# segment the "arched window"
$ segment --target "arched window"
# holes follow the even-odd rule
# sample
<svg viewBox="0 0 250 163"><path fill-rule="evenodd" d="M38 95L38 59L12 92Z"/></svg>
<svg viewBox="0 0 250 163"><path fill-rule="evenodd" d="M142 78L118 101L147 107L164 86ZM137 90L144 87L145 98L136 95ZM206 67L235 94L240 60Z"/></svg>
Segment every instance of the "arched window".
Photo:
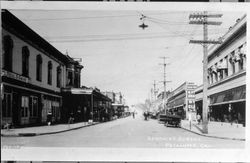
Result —
<svg viewBox="0 0 250 163"><path fill-rule="evenodd" d="M60 64L57 68L57 87L61 87L61 80L62 76L60 75L62 75L61 70L62 72Z"/></svg>
<svg viewBox="0 0 250 163"><path fill-rule="evenodd" d="M48 84L51 85L52 83L52 70L53 66L51 61L49 61L48 64Z"/></svg>
<svg viewBox="0 0 250 163"><path fill-rule="evenodd" d="M12 55L13 49L13 39L12 41L11 36L7 35L8 36L4 36L3 39L3 45L2 43L3 47L3 67L5 70L12 71L13 53Z"/></svg>
<svg viewBox="0 0 250 163"><path fill-rule="evenodd" d="M36 78L38 81L42 81L42 61L43 63L41 55L37 55L36 60Z"/></svg>
<svg viewBox="0 0 250 163"><path fill-rule="evenodd" d="M22 71L23 75L28 77L29 75L29 57L30 53L28 47L26 46L25 45L22 49Z"/></svg>

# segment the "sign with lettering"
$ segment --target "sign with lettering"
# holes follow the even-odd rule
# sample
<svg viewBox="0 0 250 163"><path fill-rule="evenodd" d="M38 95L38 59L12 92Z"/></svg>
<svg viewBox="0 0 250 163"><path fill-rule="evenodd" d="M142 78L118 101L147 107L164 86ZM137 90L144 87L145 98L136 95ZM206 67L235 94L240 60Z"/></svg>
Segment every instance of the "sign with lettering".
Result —
<svg viewBox="0 0 250 163"><path fill-rule="evenodd" d="M187 91L186 89L187 97L187 107L188 111L193 112L195 111L195 93L194 89L197 87L194 85L187 85Z"/></svg>
<svg viewBox="0 0 250 163"><path fill-rule="evenodd" d="M6 76L6 77L21 81L27 83L29 82L29 79L28 78L18 74L4 70L2 70L2 74L0 75L5 76Z"/></svg>

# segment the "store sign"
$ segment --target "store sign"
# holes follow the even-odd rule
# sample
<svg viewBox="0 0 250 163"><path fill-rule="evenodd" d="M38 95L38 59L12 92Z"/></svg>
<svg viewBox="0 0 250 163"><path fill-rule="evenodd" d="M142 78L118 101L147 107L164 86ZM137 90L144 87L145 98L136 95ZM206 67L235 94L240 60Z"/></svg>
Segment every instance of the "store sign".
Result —
<svg viewBox="0 0 250 163"><path fill-rule="evenodd" d="M197 87L194 85L187 85L187 91L186 89L187 97L187 107L188 111L193 112L195 112L195 93L194 89Z"/></svg>
<svg viewBox="0 0 250 163"><path fill-rule="evenodd" d="M0 75L5 76L6 76L6 77L21 81L27 83L29 82L29 79L28 78L15 73L10 72L5 70L2 70L2 74Z"/></svg>

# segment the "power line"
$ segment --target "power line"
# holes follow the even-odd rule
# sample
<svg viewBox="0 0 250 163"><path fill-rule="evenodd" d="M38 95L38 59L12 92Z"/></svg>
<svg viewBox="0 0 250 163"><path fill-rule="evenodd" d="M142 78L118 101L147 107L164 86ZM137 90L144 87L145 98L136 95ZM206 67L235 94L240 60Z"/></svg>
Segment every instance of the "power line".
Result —
<svg viewBox="0 0 250 163"><path fill-rule="evenodd" d="M126 14L122 15L112 15L96 16L92 16L76 17L59 18L43 18L29 19L25 18L22 20L33 21L42 21L46 20L47 21L64 20L71 20L88 19L95 19L112 18L116 18L127 17L131 17L138 16L138 14ZM178 13L168 12L170 13L152 13L147 15L163 15L176 14L180 14ZM50 11L62 11L60 10L45 10L47 12ZM135 11L138 13L142 15L142 13L138 11ZM148 17L151 19L158 19L156 18ZM176 23L180 23L182 22L178 22ZM45 11L43 10L39 10L42 11ZM36 11L40 11L38 10L36 10ZM26 11L28 10L23 10ZM159 20L161 20L160 18ZM173 23L175 23L174 21Z"/></svg>
<svg viewBox="0 0 250 163"><path fill-rule="evenodd" d="M130 15L111 15L101 16L97 16L81 17L77 17L61 18L47 18L31 19L25 19L23 20L32 21L42 21L44 20L49 21L60 20L58 21L63 20L72 20L87 19L94 19L109 18L117 18L124 17L139 16L134 14L132 16L132 14Z"/></svg>
<svg viewBox="0 0 250 163"><path fill-rule="evenodd" d="M82 38L74 38L72 35L72 38L68 37L70 39L61 39L58 37L59 39L54 39L54 41L52 37L44 37L50 41L48 42L81 42L98 41L104 41L121 40L129 40L146 39L163 38L183 37L189 37L194 35L192 34L188 34L189 33L185 34L168 34L162 35L164 34L158 35L151 35L147 36L139 35L138 36L134 35L130 35L123 37L117 37L118 36L117 34L115 38L113 34L113 37L105 38L98 38L98 36L89 37L88 39L88 36L82 36ZM217 35L221 33L222 32L220 32L211 34L212 35ZM100 36L104 36L106 35L102 35ZM201 35L203 34L198 34ZM82 39L83 38L85 39Z"/></svg>

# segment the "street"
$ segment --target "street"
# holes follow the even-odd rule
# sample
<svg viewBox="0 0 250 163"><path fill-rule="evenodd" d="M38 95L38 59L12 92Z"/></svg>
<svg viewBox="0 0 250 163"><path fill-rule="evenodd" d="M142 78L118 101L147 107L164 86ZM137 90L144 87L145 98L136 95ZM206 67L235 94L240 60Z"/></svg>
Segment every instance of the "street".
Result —
<svg viewBox="0 0 250 163"><path fill-rule="evenodd" d="M2 137L2 147L7 146L11 146L44 147L103 147L107 148L111 147L120 148L189 148L244 148L245 141L229 140L205 137L192 133L181 128L170 127L166 127L162 124L159 124L157 120L151 119L147 121L143 120L143 117L138 114L134 120L132 116L125 118L112 121L96 125L75 130L57 134L39 136L31 137Z"/></svg>

